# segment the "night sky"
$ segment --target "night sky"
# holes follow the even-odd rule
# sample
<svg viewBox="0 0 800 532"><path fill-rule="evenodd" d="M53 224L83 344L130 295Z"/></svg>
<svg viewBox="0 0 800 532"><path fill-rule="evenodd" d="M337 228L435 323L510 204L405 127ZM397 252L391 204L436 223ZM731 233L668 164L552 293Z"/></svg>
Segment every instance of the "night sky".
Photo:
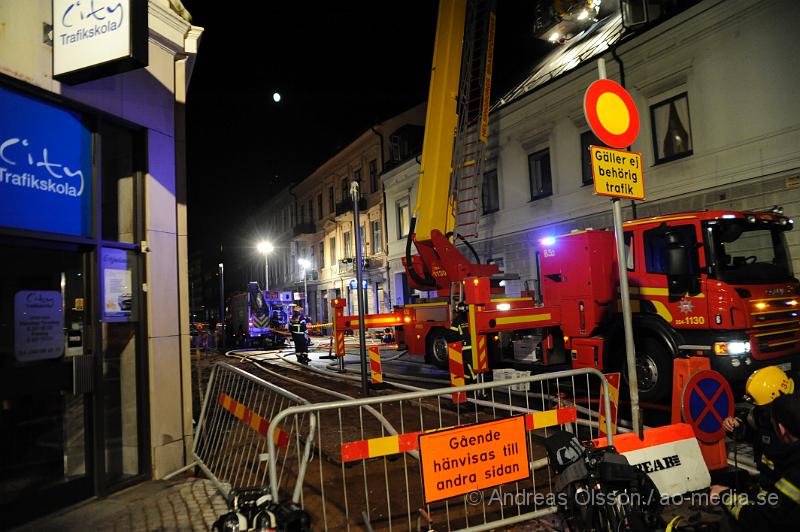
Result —
<svg viewBox="0 0 800 532"><path fill-rule="evenodd" d="M205 27L188 97L187 118L190 251L203 250L215 268L221 244L226 254L251 248L260 228L251 215L275 190L301 179L372 125L427 100L435 28L437 3L430 0L405 0L401 2L357 1L334 3L302 2L211 2L207 0L183 0L196 25ZM534 1L500 0L497 16L497 34L493 91L496 97L518 81L549 46L532 38ZM281 102L273 102L272 93L280 92Z"/></svg>

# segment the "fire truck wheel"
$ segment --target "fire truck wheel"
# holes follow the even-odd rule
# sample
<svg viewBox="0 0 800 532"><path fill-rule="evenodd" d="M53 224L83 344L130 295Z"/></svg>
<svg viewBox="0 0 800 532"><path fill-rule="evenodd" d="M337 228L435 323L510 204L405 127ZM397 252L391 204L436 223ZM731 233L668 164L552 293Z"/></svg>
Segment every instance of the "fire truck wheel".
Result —
<svg viewBox="0 0 800 532"><path fill-rule="evenodd" d="M666 346L656 339L649 337L635 339L636 355L636 365L638 378L639 396L642 402L658 402L667 397L671 389L672 381L672 368L673 362L672 357Z"/></svg>
<svg viewBox="0 0 800 532"><path fill-rule="evenodd" d="M430 362L440 369L449 369L449 364L448 345L444 330L432 329L427 337L427 351Z"/></svg>

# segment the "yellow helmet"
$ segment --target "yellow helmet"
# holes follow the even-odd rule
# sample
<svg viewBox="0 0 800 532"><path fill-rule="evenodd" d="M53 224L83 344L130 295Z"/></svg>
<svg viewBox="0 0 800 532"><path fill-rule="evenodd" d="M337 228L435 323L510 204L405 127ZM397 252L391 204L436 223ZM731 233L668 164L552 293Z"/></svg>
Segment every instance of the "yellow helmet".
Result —
<svg viewBox="0 0 800 532"><path fill-rule="evenodd" d="M298 305L296 306L294 306L293 310L298 312L302 311L302 307Z"/></svg>
<svg viewBox="0 0 800 532"><path fill-rule="evenodd" d="M787 376L785 372L776 366L768 366L755 371L747 380L745 388L746 394L755 405L763 406L770 403L781 394L791 394L794 390L794 383L792 379Z"/></svg>

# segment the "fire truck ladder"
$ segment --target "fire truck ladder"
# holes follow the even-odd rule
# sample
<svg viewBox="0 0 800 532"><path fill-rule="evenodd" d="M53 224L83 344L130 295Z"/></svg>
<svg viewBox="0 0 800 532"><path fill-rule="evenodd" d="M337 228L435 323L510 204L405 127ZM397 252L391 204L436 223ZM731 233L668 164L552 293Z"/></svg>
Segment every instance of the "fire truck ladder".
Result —
<svg viewBox="0 0 800 532"><path fill-rule="evenodd" d="M450 195L456 200L454 237L467 240L478 237L479 218L482 212L481 189L482 180L481 165L486 139L486 122L488 118L488 109L495 20L495 0L469 0L463 50L459 94L457 105L458 123L454 147Z"/></svg>

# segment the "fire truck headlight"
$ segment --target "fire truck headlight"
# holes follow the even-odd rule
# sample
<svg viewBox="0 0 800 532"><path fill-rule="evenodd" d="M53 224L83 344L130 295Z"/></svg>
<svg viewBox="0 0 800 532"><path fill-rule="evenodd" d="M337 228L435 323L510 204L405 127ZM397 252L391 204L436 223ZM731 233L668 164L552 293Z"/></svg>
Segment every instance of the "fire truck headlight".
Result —
<svg viewBox="0 0 800 532"><path fill-rule="evenodd" d="M750 342L735 341L733 342L716 342L714 345L714 353L717 355L739 355L750 352Z"/></svg>
<svg viewBox="0 0 800 532"><path fill-rule="evenodd" d="M497 310L502 311L506 311L510 310L511 306L510 303L501 303L497 304Z"/></svg>
<svg viewBox="0 0 800 532"><path fill-rule="evenodd" d="M405 316L404 315L403 320L406 323L410 323L411 321L411 320L410 316Z"/></svg>

